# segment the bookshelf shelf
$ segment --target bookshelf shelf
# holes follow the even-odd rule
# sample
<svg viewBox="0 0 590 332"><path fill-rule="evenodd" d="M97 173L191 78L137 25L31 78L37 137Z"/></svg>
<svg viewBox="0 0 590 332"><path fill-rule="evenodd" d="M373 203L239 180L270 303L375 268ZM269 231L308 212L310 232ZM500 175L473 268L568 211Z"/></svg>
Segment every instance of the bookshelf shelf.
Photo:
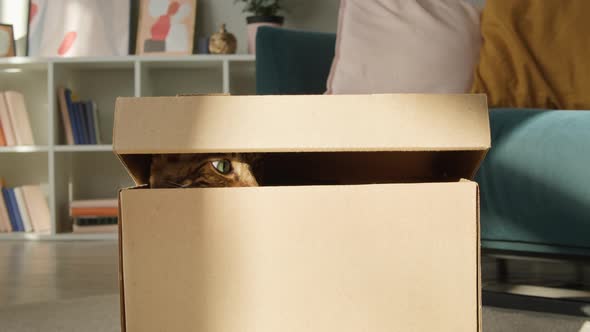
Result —
<svg viewBox="0 0 590 332"><path fill-rule="evenodd" d="M0 147L0 153L31 153L44 152L48 152L50 147L46 146L11 146L7 147L3 146L4 147Z"/></svg>
<svg viewBox="0 0 590 332"><path fill-rule="evenodd" d="M110 233L84 234L64 233L56 234L42 234L30 233L17 232L13 233L0 233L0 240L70 240L74 241L83 240L115 240L118 238L118 234L114 233Z"/></svg>
<svg viewBox="0 0 590 332"><path fill-rule="evenodd" d="M116 64L140 62L151 63L166 63L174 65L180 62L214 62L231 61L254 62L256 56L248 54L240 54L218 55L209 54L205 55L201 54L195 54L197 55L177 56L147 55L134 55L115 57L86 57L66 58L10 57L0 58L0 67L4 68L12 65L19 66L30 66L40 68L51 63L56 64L78 64L81 66L95 66L98 68L107 67L111 64Z"/></svg>
<svg viewBox="0 0 590 332"><path fill-rule="evenodd" d="M112 145L108 144L110 145L61 145L55 146L54 150L57 152L101 152L99 151L108 152L112 152L113 150Z"/></svg>
<svg viewBox="0 0 590 332"><path fill-rule="evenodd" d="M27 184L40 184L47 197L52 219L52 230L50 234L14 233L0 233L0 240L115 240L118 234L72 234L68 211L69 202L74 199L115 198L119 188L131 186L132 182L112 151L112 135L115 99L120 96L172 96L182 93L214 93L255 94L255 56L247 54L226 55L148 56L57 58L36 58L22 57L0 58L0 90L15 90L24 93L36 146L0 147L0 174L6 177L7 186L19 186ZM80 99L92 99L98 104L99 130L103 145L66 145L60 110L56 101L58 87L70 87Z"/></svg>

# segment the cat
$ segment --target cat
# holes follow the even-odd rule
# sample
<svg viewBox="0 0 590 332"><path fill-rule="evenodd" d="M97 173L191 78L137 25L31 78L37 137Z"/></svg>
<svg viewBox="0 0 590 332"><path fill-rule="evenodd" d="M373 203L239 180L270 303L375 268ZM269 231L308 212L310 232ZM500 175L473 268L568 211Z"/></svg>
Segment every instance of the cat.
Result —
<svg viewBox="0 0 590 332"><path fill-rule="evenodd" d="M254 170L257 165L259 157L255 154L246 154L233 153L229 154L156 154L152 156L149 181L151 188L193 188L197 187L201 188L208 187L248 187L259 186L259 182L254 174Z"/></svg>

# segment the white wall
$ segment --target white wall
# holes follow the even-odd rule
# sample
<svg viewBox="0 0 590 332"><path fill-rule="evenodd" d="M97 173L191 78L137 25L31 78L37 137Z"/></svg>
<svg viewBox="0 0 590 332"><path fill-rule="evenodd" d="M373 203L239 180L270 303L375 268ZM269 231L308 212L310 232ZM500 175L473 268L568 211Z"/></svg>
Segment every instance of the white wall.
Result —
<svg viewBox="0 0 590 332"><path fill-rule="evenodd" d="M336 32L337 28L338 12L340 0L284 0L285 6L289 9L285 16L285 27L290 28L326 32ZM225 21L229 30L236 35L239 41L238 52L246 52L246 31L245 18L247 14L241 12L241 4L234 5L234 0L197 0L201 10L201 13L197 15L199 21L197 24L198 34L211 34L215 25ZM485 0L468 0L483 8ZM413 0L402 0L405 1L415 1Z"/></svg>
<svg viewBox="0 0 590 332"><path fill-rule="evenodd" d="M246 41L246 13L242 13L242 3L234 4L234 0L197 0L197 36L208 36L217 30L221 23L226 23L229 31L235 34L238 39L238 53L245 53L247 48ZM339 0L284 0L287 9L285 27L328 32L336 32ZM17 41L20 56L24 54L26 40L24 36L26 31L28 0L0 0L0 23L15 24L16 39L22 39Z"/></svg>
<svg viewBox="0 0 590 332"><path fill-rule="evenodd" d="M236 35L238 42L238 53L245 53L247 48L246 41L246 25L245 18L247 14L242 12L242 3L234 4L234 0L197 0L197 36L208 36L217 30L221 23L226 23L228 30ZM285 26L289 28L327 32L335 32L337 27L338 10L340 0L284 0L285 7L289 10L285 14ZM16 23L17 38L26 32L26 11L28 0L0 0L0 23ZM485 0L469 0L482 6ZM20 43L24 52L24 38Z"/></svg>
<svg viewBox="0 0 590 332"><path fill-rule="evenodd" d="M197 29L198 36L209 35L215 31L220 23L226 23L229 31L235 34L238 39L238 52L246 52L247 47L246 42L246 25L245 18L247 14L242 12L242 5L239 3L234 5L234 0L198 0ZM289 11L285 15L285 26L289 28L327 32L336 32L339 0L285 0L284 2Z"/></svg>

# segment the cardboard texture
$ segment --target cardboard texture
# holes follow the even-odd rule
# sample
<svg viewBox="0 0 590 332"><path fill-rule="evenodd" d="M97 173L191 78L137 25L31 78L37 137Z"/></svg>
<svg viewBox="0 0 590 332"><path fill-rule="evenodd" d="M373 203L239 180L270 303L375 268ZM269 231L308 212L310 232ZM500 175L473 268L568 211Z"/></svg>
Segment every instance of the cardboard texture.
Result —
<svg viewBox="0 0 590 332"><path fill-rule="evenodd" d="M478 95L383 95L341 96L201 96L117 99L113 147L139 187L120 191L120 264L122 331L202 331L217 332L250 331L264 332L287 331L481 331L481 306L479 260L479 212L477 183L459 178L471 178L491 144L485 96ZM265 152L269 164L293 179L292 187L284 185L248 188L147 189L150 153L189 153L220 152ZM321 180L338 180L338 185L311 186L296 182L306 165L316 170Z"/></svg>
<svg viewBox="0 0 590 332"><path fill-rule="evenodd" d="M119 154L138 153L235 152L389 151L486 150L490 145L488 117L485 99L482 95L385 95L304 96L220 96L117 98L114 138L114 148Z"/></svg>
<svg viewBox="0 0 590 332"><path fill-rule="evenodd" d="M462 167L468 166L473 170L465 177L471 177L490 145L489 120L484 95L434 95L412 94L386 94L380 95L282 96L217 96L117 98L113 142L115 152L119 154L137 184L146 184L149 177L148 160L140 158L142 154L163 153L253 152L417 151L470 151L476 156L471 164L464 162L456 164Z"/></svg>

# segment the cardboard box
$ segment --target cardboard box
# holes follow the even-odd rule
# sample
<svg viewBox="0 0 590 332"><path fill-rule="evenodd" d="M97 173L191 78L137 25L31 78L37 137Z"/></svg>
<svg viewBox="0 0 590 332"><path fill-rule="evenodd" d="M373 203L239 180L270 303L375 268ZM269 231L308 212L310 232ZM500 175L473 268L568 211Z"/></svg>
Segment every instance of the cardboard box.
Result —
<svg viewBox="0 0 590 332"><path fill-rule="evenodd" d="M486 99L481 95L402 95L276 96L219 96L119 98L115 108L114 149L139 187L120 191L120 258L122 331L292 332L315 331L357 332L362 331L481 331L478 186L470 180L491 144ZM207 153L212 152L267 152L275 179L311 173L318 179L339 185L273 186L242 188L146 189L150 153Z"/></svg>

